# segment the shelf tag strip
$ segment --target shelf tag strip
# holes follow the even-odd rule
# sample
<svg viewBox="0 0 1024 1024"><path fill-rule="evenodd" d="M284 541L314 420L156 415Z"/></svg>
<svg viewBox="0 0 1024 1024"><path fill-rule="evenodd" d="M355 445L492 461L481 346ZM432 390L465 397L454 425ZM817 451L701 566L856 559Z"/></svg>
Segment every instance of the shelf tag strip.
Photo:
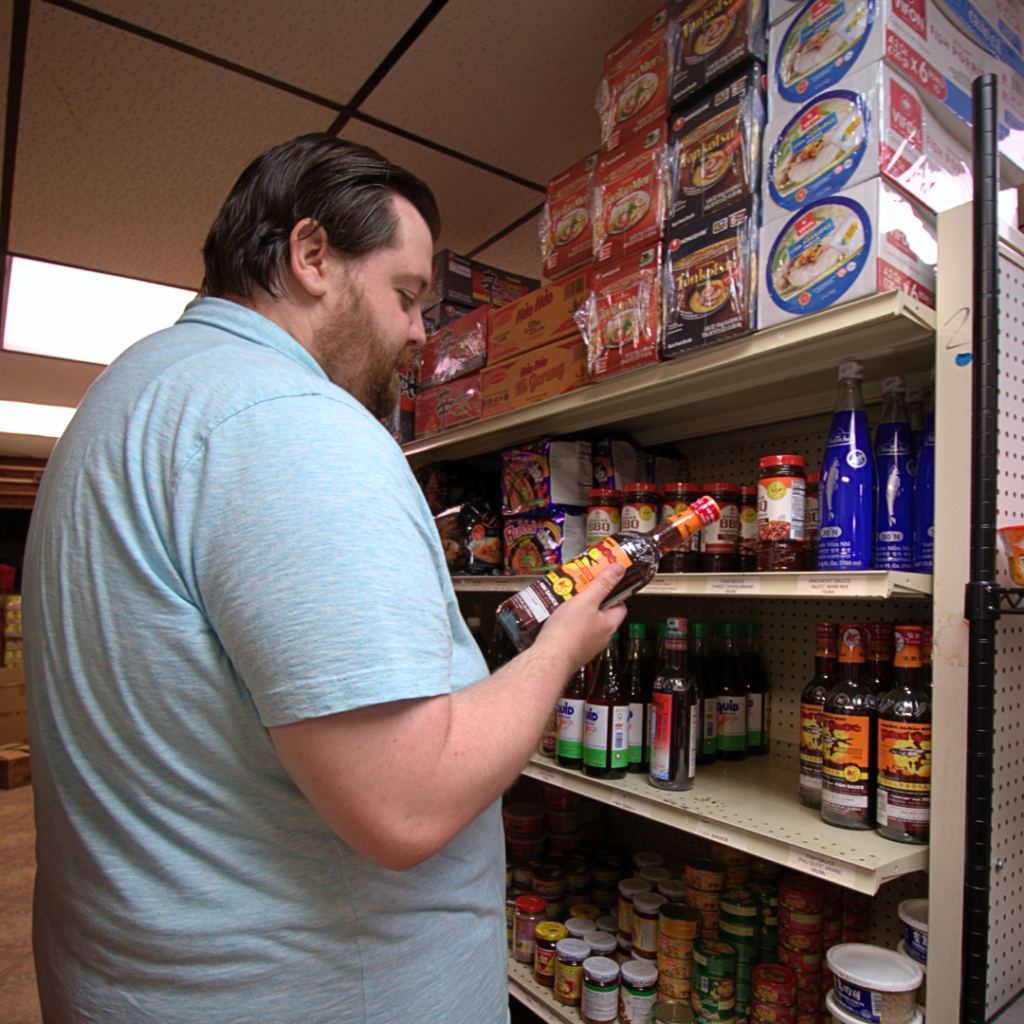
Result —
<svg viewBox="0 0 1024 1024"><path fill-rule="evenodd" d="M790 848L788 859L788 866L792 867L821 878L853 889L856 879L856 870L851 866L840 862L829 856L808 851Z"/></svg>
<svg viewBox="0 0 1024 1024"><path fill-rule="evenodd" d="M719 843L741 851L747 851L749 847L749 837L745 834L722 824L698 817L698 823L695 830L696 834L711 841Z"/></svg>

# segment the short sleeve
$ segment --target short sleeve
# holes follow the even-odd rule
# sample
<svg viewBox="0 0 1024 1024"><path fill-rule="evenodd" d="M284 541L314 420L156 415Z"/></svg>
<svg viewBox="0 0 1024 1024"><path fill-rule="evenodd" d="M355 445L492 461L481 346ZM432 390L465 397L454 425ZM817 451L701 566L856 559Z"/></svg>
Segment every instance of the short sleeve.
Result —
<svg viewBox="0 0 1024 1024"><path fill-rule="evenodd" d="M264 726L280 725L378 703L451 692L452 637L440 572L444 565L436 530L403 455L385 431L362 410L336 398L315 395L276 398L253 405L217 426L180 475L173 505L187 579L191 579L195 598L252 698Z"/></svg>

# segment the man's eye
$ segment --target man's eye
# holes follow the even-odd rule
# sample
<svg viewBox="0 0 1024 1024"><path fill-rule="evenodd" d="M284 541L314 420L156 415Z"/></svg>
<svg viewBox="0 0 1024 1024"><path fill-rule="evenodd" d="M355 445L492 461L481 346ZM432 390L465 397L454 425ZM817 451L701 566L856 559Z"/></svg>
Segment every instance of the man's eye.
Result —
<svg viewBox="0 0 1024 1024"><path fill-rule="evenodd" d="M403 310L408 311L415 305L415 298L407 293L399 291L400 300Z"/></svg>

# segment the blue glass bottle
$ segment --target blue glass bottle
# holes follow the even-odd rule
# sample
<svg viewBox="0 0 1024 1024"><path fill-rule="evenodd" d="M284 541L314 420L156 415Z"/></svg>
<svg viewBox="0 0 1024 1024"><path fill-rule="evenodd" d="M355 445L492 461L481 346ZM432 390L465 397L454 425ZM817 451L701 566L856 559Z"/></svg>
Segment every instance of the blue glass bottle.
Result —
<svg viewBox="0 0 1024 1024"><path fill-rule="evenodd" d="M863 368L860 362L848 361L839 366L839 392L821 467L819 509L818 571L844 571L867 570L871 568L874 538L873 524L875 468L869 428L861 390Z"/></svg>
<svg viewBox="0 0 1024 1024"><path fill-rule="evenodd" d="M914 488L913 561L913 572L932 573L934 569L934 488L935 466L935 420L934 399L933 395L929 400L925 421L925 428L920 455L918 459Z"/></svg>
<svg viewBox="0 0 1024 1024"><path fill-rule="evenodd" d="M893 571L911 571L913 567L912 554L913 496L913 459L911 431L905 403L906 379L895 375L883 381L883 412L875 437L876 492L874 568Z"/></svg>
<svg viewBox="0 0 1024 1024"><path fill-rule="evenodd" d="M906 398L906 406L911 435L913 459L915 463L919 459L925 430L924 389L920 388L908 388Z"/></svg>

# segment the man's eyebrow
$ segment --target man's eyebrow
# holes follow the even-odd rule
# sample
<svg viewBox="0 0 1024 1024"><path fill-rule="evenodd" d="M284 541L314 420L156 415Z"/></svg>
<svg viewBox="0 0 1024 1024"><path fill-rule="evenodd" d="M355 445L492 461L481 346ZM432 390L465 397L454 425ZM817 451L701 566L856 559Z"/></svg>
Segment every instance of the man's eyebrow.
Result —
<svg viewBox="0 0 1024 1024"><path fill-rule="evenodd" d="M416 287L417 294L425 292L430 289L431 282L420 274L414 273L404 273L399 275L399 280L413 283Z"/></svg>

